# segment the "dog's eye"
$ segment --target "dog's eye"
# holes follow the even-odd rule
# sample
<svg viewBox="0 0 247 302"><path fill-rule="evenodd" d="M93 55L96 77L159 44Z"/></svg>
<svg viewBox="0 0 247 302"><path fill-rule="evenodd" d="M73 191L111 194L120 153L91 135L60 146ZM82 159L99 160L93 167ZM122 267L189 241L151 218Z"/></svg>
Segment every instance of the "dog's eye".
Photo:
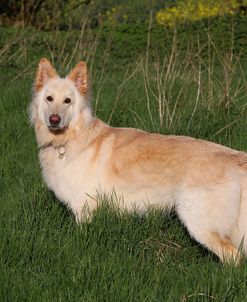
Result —
<svg viewBox="0 0 247 302"><path fill-rule="evenodd" d="M53 100L53 97L51 96L47 96L47 100L50 102L54 101Z"/></svg>
<svg viewBox="0 0 247 302"><path fill-rule="evenodd" d="M71 103L71 99L70 98L66 98L64 101L64 103L68 104Z"/></svg>

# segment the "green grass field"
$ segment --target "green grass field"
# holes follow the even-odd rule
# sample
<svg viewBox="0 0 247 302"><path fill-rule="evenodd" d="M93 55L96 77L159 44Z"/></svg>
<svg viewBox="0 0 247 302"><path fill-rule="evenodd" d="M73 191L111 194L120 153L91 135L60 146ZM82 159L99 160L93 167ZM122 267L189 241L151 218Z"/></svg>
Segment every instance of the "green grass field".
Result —
<svg viewBox="0 0 247 302"><path fill-rule="evenodd" d="M195 301L247 301L247 270L245 261L241 266L222 265L215 256L192 240L174 214L168 215L160 210L150 211L144 216L117 212L104 205L98 210L91 223L78 226L69 211L61 205L43 183L37 156L37 149L33 130L29 125L27 108L31 98L32 81L39 59L44 56L52 60L63 75L80 59L86 59L91 69L93 96L93 106L97 116L115 126L136 127L149 131L167 134L182 134L210 140L238 149L247 150L246 111L247 93L246 78L246 59L230 50L219 51L220 46L210 40L191 49L184 44L181 50L171 39L165 54L160 54L147 43L148 47L122 61L122 55L126 55L126 40L121 40L121 44L111 44L112 40L82 37L79 41L74 35L1 30L0 72L0 153L0 193L0 301Z"/></svg>

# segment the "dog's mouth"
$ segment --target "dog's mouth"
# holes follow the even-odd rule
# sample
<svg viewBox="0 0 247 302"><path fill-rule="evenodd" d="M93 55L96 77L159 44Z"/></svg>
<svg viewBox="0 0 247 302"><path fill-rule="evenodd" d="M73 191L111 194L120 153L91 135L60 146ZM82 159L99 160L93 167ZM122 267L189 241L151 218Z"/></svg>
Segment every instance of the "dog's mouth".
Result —
<svg viewBox="0 0 247 302"><path fill-rule="evenodd" d="M49 130L52 132L63 132L68 128L64 126L65 127L62 127L58 125L48 125Z"/></svg>

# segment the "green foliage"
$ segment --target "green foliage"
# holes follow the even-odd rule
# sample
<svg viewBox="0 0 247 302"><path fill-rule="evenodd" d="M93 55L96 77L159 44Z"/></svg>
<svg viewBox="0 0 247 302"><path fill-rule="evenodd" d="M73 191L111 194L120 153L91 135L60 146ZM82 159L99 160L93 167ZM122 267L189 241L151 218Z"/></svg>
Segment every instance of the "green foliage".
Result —
<svg viewBox="0 0 247 302"><path fill-rule="evenodd" d="M153 21L150 26L147 24L120 24L113 27L107 24L93 30L69 31L58 31L40 32L34 29L30 28L23 30L11 28L5 29L0 27L0 48L2 49L0 59L0 66L3 71L3 78L18 76L20 70L25 70L24 74L30 72L41 56L48 56L67 72L71 64L82 59L87 60L90 64L93 58L94 66L100 68L105 61L105 68L113 68L120 69L139 60L148 51L150 60L155 61L157 57L163 58L172 51L172 47L176 47L177 55L184 57L189 50L194 57L198 51L207 61L208 51L215 52L215 48L214 44L217 43L217 51L226 54L230 51L241 57L247 55L247 43L246 36L247 16L240 14L233 16L226 16L211 20L209 24L207 21L199 21L181 26L175 31L164 27L159 26ZM210 38L213 43L209 42ZM107 60L110 56L111 60Z"/></svg>
<svg viewBox="0 0 247 302"><path fill-rule="evenodd" d="M65 11L67 8L67 1L63 0L57 1L56 2L49 0L32 0L28 1L24 0L10 1L4 1L0 5L0 24L6 26L15 25L13 26L25 28L24 27L36 26L37 28L48 29L54 29L59 27L59 23L62 21Z"/></svg>
<svg viewBox="0 0 247 302"><path fill-rule="evenodd" d="M133 1L129 0L124 1L116 0L105 0L101 1L85 0L81 1L77 0L60 0L56 1L48 0L32 0L28 1L24 0L9 1L3 0L0 4L0 24L6 26L13 25L17 27L34 27L47 30L62 29L79 29L82 25L87 27L94 28L106 23L113 25L124 23L135 23L142 24L148 22L151 10L155 12L164 7L164 4L162 0L151 0L153 1L137 0ZM174 1L170 0L166 1L166 5L173 3Z"/></svg>

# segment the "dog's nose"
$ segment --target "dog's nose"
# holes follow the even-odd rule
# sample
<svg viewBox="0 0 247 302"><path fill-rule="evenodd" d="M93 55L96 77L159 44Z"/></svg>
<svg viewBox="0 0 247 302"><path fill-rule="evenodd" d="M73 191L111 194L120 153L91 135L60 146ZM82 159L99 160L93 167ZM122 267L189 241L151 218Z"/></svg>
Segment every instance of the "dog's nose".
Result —
<svg viewBox="0 0 247 302"><path fill-rule="evenodd" d="M50 114L49 120L50 124L54 126L56 126L60 123L61 119L59 115L57 114L52 114L51 116Z"/></svg>

